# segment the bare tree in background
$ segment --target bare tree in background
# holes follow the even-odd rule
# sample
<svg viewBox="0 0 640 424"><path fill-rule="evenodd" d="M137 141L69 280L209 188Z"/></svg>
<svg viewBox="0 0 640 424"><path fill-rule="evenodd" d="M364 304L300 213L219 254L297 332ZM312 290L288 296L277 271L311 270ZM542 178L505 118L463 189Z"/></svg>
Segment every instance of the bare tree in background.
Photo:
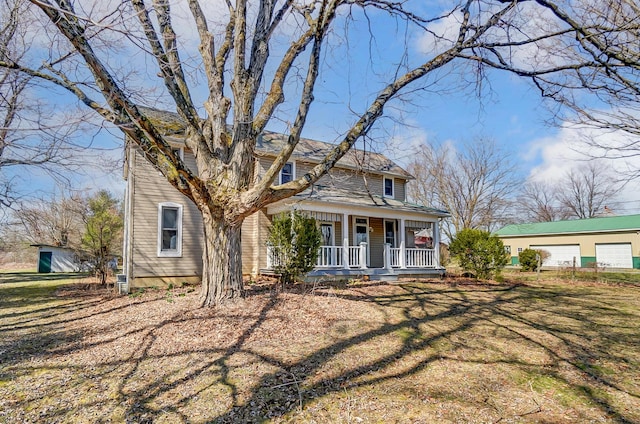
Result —
<svg viewBox="0 0 640 424"><path fill-rule="evenodd" d="M28 0L45 14L50 22L32 30L53 37L48 53L36 60L2 59L0 65L64 88L107 121L116 125L177 190L193 201L203 215L204 231L202 305L208 305L242 294L240 230L243 219L267 205L305 190L330 170L356 142L366 136L392 100L411 91L434 90L438 75L430 81L429 76L447 69L481 78L483 64L529 76L544 75L601 66L596 60L569 53L580 46L581 28L568 27L560 16L553 15L556 5L541 1L528 2L471 0L456 2L446 10L436 10L422 2L401 2L388 0L246 0L207 2L189 0L185 3L137 0L111 3L56 0ZM362 24L370 34L396 25L408 43L412 36L430 35L438 48L426 55L408 47L386 51L398 55L372 72L378 79L374 94L357 105L349 104L355 116L330 153L320 163L300 178L278 186L276 177L293 152L307 122L318 86L331 83L330 74L343 66L323 66L324 50L329 43L348 45L350 33L345 32L346 44L331 37L337 27L354 28ZM197 174L188 169L172 149L162 131L144 111L137 88L146 84L162 92L183 120L186 145L196 156ZM288 124L287 143L260 181L255 178L254 151L259 135L273 119ZM130 58L147 55L140 80L124 68L139 65L120 60L123 54ZM190 49L189 29L197 31L199 57ZM115 53L112 44L117 38L130 42L127 51ZM543 51L555 61L531 56L531 51ZM548 16L549 24L541 25L531 17ZM205 92L203 107L198 107L195 98ZM201 74L206 80L206 90L197 85ZM449 30L437 34L433 29L445 26ZM489 225L472 221L461 225ZM383 21L371 26L370 18ZM354 76L363 71L354 65ZM149 82L149 75L160 78Z"/></svg>
<svg viewBox="0 0 640 424"><path fill-rule="evenodd" d="M592 218L602 215L605 211L605 207L615 208L616 195L620 191L621 185L616 179L615 180L603 165L596 162L590 162L570 172L560 181L558 188L558 197L561 206L567 209L572 217L580 219Z"/></svg>
<svg viewBox="0 0 640 424"><path fill-rule="evenodd" d="M407 169L417 178L409 183L408 194L411 200L418 203L447 210L452 216L445 222L444 231L451 240L456 233L464 229L479 229L491 231L502 226L509 219L508 214L511 204L511 198L519 186L515 167L505 152L496 147L492 139L480 138L465 144L460 150L446 144L437 149L424 145Z"/></svg>
<svg viewBox="0 0 640 424"><path fill-rule="evenodd" d="M534 181L527 181L522 187L518 196L515 209L518 214L517 222L548 222L569 219L571 214L567 207L560 204L559 195L559 186L553 183Z"/></svg>
<svg viewBox="0 0 640 424"><path fill-rule="evenodd" d="M69 192L60 188L58 193L50 197L22 203L13 211L13 225L22 227L24 231L24 238L34 244L45 244L79 249L84 229L84 217L86 213L86 202L83 196Z"/></svg>

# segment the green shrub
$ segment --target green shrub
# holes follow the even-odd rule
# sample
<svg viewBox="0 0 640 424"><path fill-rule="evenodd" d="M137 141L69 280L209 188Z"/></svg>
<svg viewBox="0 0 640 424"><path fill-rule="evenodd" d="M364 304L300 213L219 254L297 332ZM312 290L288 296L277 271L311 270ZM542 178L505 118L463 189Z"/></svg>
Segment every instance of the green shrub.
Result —
<svg viewBox="0 0 640 424"><path fill-rule="evenodd" d="M312 270L316 263L319 248L321 244L321 233L314 218L304 216L294 211L292 214L276 216L273 221L270 230L268 241L272 249L273 258L276 258L274 265L275 271L279 273L283 283L290 283Z"/></svg>
<svg viewBox="0 0 640 424"><path fill-rule="evenodd" d="M549 256L548 252L541 250L536 250L527 248L520 252L518 256L522 271L537 271L538 265L539 258L541 263ZM540 258L537 256L540 255Z"/></svg>
<svg viewBox="0 0 640 424"><path fill-rule="evenodd" d="M466 271L472 272L478 279L485 279L497 276L508 261L503 242L497 237L486 231L475 229L464 229L456 234L450 245L450 252L451 256L457 259L461 267Z"/></svg>

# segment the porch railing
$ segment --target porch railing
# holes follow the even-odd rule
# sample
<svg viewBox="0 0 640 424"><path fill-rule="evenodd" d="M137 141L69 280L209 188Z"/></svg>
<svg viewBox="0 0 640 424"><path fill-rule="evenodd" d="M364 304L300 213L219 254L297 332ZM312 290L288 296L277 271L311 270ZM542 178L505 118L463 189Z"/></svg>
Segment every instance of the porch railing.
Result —
<svg viewBox="0 0 640 424"><path fill-rule="evenodd" d="M429 249L407 248L405 251L405 268L436 268L434 249ZM344 261L343 257L344 251L344 246L321 246L319 249L316 266L320 268L344 268ZM362 268L364 263L366 263L366 243L359 246L347 246L348 262L348 268ZM282 258L277 254L277 250L271 246L267 246L267 269L273 269L279 266L282 262ZM391 268L400 268L402 265L401 261L402 249L398 248L388 248L388 258ZM385 267L389 266L385 257Z"/></svg>
<svg viewBox="0 0 640 424"><path fill-rule="evenodd" d="M319 267L343 267L343 246L320 246L317 259L316 266Z"/></svg>
<svg viewBox="0 0 640 424"><path fill-rule="evenodd" d="M344 250L343 246L320 246L315 267L330 268L344 268L343 252ZM362 267L362 258L366 258L366 244L359 246L348 246L347 250L348 256L348 268L358 268ZM267 269L274 269L281 265L283 261L281 256L273 246L267 245Z"/></svg>
<svg viewBox="0 0 640 424"><path fill-rule="evenodd" d="M436 266L435 261L435 253L434 249L429 249L408 248L406 251L406 268L433 268Z"/></svg>
<svg viewBox="0 0 640 424"><path fill-rule="evenodd" d="M395 267L401 267L401 260L400 262L401 254L401 249L399 248L390 248L390 264L392 268Z"/></svg>

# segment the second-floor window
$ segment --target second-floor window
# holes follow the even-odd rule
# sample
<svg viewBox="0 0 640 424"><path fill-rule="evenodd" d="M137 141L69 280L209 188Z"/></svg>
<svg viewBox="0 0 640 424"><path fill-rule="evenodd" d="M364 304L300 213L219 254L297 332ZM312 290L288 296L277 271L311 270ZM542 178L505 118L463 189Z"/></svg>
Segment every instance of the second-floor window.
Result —
<svg viewBox="0 0 640 424"><path fill-rule="evenodd" d="M283 184L292 181L294 178L294 166L292 162L287 162L283 167L280 173L280 184Z"/></svg>
<svg viewBox="0 0 640 424"><path fill-rule="evenodd" d="M384 177L384 196L387 197L394 197L394 182L393 178Z"/></svg>

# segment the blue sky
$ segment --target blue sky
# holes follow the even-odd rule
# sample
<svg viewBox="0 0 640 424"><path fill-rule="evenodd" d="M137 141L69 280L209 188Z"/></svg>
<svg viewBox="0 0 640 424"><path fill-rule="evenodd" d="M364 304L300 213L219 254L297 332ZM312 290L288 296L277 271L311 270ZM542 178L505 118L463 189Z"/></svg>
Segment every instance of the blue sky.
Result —
<svg viewBox="0 0 640 424"><path fill-rule="evenodd" d="M519 174L514 179L536 175L538 179L556 180L562 172L580 164L580 146L575 143L577 132L565 127L550 127L544 123L550 117L538 94L528 82L504 73L489 72L480 95L474 89L474 78L461 62L446 67L419 84L424 90L409 97L407 102L395 102L385 109L388 117L381 120L376 132L382 141L375 146L402 163L411 158L411 152L421 143L450 143L456 146L480 136L494 139L519 166ZM433 53L424 39L419 33L406 32L401 24L383 14L369 15L377 37L372 41L360 15L354 14L358 21L349 24L349 41L345 43L344 26L338 24L324 49L323 69L320 74L315 102L303 136L328 141L336 140L355 120L349 110L361 112L397 64L405 61L411 65L424 61ZM120 171L107 175L99 167L89 164L85 173L71 176L77 188L92 190L105 187L120 195L124 186ZM114 162L121 159L122 137L119 132L102 130L95 140L97 144L108 150L104 153ZM622 213L640 213L640 197L637 182L627 185L620 199L624 201ZM149 61L138 54L126 55L132 69L140 71L142 85L157 73ZM24 172L20 176L32 190L50 191L51 181L37 172ZM278 118L267 129L286 132L286 121L291 121L291 104L284 104ZM193 32L186 23L181 34L186 45L193 45ZM61 102L58 91L41 93L55 103L68 105L69 98ZM452 21L438 23L441 31L449 32ZM397 141L391 149L383 144L391 135ZM292 87L288 97L292 104L299 100ZM197 97L203 97L204 89L194 89ZM438 8L448 3L424 3ZM278 55L277 45L272 53Z"/></svg>

